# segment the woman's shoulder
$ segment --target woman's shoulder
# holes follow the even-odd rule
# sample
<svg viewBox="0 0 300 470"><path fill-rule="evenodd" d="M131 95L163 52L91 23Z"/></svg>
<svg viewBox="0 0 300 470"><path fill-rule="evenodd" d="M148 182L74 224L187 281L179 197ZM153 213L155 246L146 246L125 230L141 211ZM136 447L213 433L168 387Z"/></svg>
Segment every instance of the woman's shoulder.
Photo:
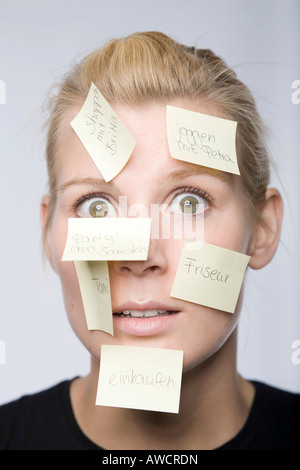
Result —
<svg viewBox="0 0 300 470"><path fill-rule="evenodd" d="M252 381L253 385L255 386L258 404L261 408L267 412L271 411L277 414L277 418L285 418L289 416L289 413L295 414L296 413L299 417L300 409L300 392L293 392L289 390L278 387L261 382L257 381ZM282 415L282 410L284 412Z"/></svg>
<svg viewBox="0 0 300 470"><path fill-rule="evenodd" d="M290 391L285 389L260 382L254 382L257 398L254 404L253 417L256 422L254 426L257 432L259 431L261 435L265 433L266 445L273 446L277 449L299 449L299 433L300 411L300 393Z"/></svg>
<svg viewBox="0 0 300 470"><path fill-rule="evenodd" d="M1 418L8 417L12 415L15 415L21 412L28 413L32 412L35 408L40 408L41 405L49 405L54 399L55 401L59 398L63 398L64 394L69 391L70 385L73 379L62 381L50 387L37 392L30 393L22 395L21 397L5 403L0 405L0 414Z"/></svg>
<svg viewBox="0 0 300 470"><path fill-rule="evenodd" d="M0 405L0 449L3 450L11 448L22 448L30 446L30 442L47 442L47 435L52 424L58 429L59 425L63 425L63 421L65 421L66 411L70 406L69 390L72 379L61 382L41 391L22 396L19 398L4 404Z"/></svg>
<svg viewBox="0 0 300 470"><path fill-rule="evenodd" d="M299 444L300 401L300 393L287 390L258 381L251 381L255 389L255 397L247 420L244 426L238 434L232 440L220 447L220 450L299 450Z"/></svg>

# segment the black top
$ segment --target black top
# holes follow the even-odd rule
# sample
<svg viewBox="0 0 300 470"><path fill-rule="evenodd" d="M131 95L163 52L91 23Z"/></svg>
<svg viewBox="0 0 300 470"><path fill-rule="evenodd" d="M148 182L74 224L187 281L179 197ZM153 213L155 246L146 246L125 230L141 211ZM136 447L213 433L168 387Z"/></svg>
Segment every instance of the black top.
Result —
<svg viewBox="0 0 300 470"><path fill-rule="evenodd" d="M0 406L0 450L104 450L84 435L77 423L72 410L69 391L71 380L67 380L41 392L23 397L4 405ZM256 391L254 401L247 422L239 433L231 440L215 450L296 450L300 448L300 394L295 394L277 389L262 383L253 381Z"/></svg>

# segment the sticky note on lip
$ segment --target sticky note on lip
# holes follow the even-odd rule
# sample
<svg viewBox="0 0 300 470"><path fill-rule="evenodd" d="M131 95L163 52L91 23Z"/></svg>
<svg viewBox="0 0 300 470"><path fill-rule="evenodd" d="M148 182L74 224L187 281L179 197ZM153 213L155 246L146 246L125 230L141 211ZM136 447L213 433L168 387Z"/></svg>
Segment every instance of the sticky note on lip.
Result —
<svg viewBox="0 0 300 470"><path fill-rule="evenodd" d="M113 329L113 322L110 289L108 266L106 261L75 261L74 263L79 283L81 294L88 330L100 330L112 335L114 334Z"/></svg>
<svg viewBox="0 0 300 470"><path fill-rule="evenodd" d="M166 349L107 345L102 345L101 350L100 367L96 401L97 405L165 412L178 413L179 408L183 358L183 351Z"/></svg>
<svg viewBox="0 0 300 470"><path fill-rule="evenodd" d="M79 138L101 173L106 182L110 181L120 172L127 162L130 157L135 145L135 140L131 134L98 89L92 81L88 95L81 109L77 115L70 123Z"/></svg>
<svg viewBox="0 0 300 470"><path fill-rule="evenodd" d="M236 151L236 134L237 122L200 113L168 105L167 106L166 116L168 145L172 158L178 159L187 162L200 165L235 174L240 174L238 166Z"/></svg>
<svg viewBox="0 0 300 470"><path fill-rule="evenodd" d="M84 261L133 260L147 260L150 238L151 218L106 218L72 218L68 219L68 234L64 252L62 257L62 261L71 261L80 260Z"/></svg>
<svg viewBox="0 0 300 470"><path fill-rule="evenodd" d="M212 244L204 243L201 249L191 250L192 242L189 242L189 249L183 248L170 295L172 297L224 311L234 313L239 294L241 289L245 271L250 259L250 256L217 246Z"/></svg>

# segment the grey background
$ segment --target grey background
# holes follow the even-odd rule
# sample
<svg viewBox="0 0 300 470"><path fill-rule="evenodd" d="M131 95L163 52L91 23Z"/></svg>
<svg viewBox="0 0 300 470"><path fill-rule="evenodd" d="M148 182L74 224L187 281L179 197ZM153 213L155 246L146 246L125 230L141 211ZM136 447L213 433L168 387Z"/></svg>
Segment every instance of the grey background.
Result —
<svg viewBox="0 0 300 470"><path fill-rule="evenodd" d="M0 403L43 389L61 380L89 372L89 356L72 331L65 314L59 282L47 263L43 264L39 220L39 203L46 186L44 155L44 105L50 85L68 69L72 62L110 38L144 30L160 30L187 44L212 49L234 67L238 75L252 90L263 118L270 130L269 144L279 177L274 174L274 183L282 191L286 205L281 245L271 265L259 272L250 271L247 277L247 288L239 338L238 367L242 374L293 391L300 391L300 364L292 363L292 343L300 338L299 291L300 287L299 214L300 188L299 139L300 104L292 103L292 82L300 79L300 1L294 0L154 0L150 2L134 0L50 0L1 0L0 5L0 78L6 85L5 104L0 104L1 270L0 347L5 345L5 363L0 365Z"/></svg>

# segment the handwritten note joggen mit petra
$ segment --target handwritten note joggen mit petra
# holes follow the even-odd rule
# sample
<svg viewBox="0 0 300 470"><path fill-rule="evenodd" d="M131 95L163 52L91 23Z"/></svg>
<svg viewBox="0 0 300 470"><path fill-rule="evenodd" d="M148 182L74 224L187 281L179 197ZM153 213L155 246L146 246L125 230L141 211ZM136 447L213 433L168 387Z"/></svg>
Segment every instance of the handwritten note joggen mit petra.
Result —
<svg viewBox="0 0 300 470"><path fill-rule="evenodd" d="M237 161L236 148L236 134L237 122L204 114L172 106L167 105L166 115L167 133L168 143L171 157L191 163L209 167L219 170L235 174L240 174Z"/></svg>
<svg viewBox="0 0 300 470"><path fill-rule="evenodd" d="M113 321L111 299L109 276L107 261L76 261L74 262L81 293L88 330L100 330L112 335L114 334L113 329Z"/></svg>
<svg viewBox="0 0 300 470"><path fill-rule="evenodd" d="M241 288L246 268L250 260L250 256L217 246L210 244L204 243L202 249L191 249L193 242L188 242L183 249L181 255L171 292L172 297L231 313L234 313L236 305Z"/></svg>
<svg viewBox="0 0 300 470"><path fill-rule="evenodd" d="M127 218L69 218L68 223L68 234L62 261L78 261L139 260L147 260L150 238L151 218Z"/></svg>
<svg viewBox="0 0 300 470"><path fill-rule="evenodd" d="M129 159L134 148L135 144L134 138L105 99L94 83L92 83L87 97L81 109L77 115L70 123L79 138L101 173L106 182L114 178L123 168Z"/></svg>
<svg viewBox="0 0 300 470"><path fill-rule="evenodd" d="M183 359L183 351L175 350L124 346L102 345L101 349L100 368L96 401L97 405L165 412L178 413L179 407Z"/></svg>

